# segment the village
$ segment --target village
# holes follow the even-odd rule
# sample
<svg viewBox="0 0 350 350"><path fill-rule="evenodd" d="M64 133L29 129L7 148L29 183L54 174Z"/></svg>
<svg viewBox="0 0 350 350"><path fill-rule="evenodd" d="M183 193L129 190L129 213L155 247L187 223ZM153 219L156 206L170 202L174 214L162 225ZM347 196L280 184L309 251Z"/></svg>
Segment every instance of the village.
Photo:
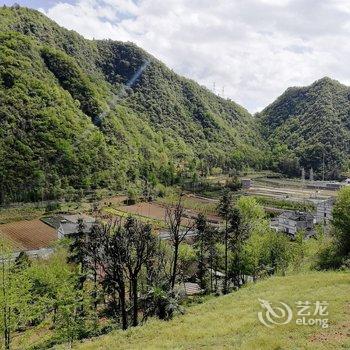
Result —
<svg viewBox="0 0 350 350"><path fill-rule="evenodd" d="M133 216L151 224L161 239L168 240L169 236L165 223L165 213L168 202L162 198L157 198L151 201L141 199L139 203L129 204L126 194L103 198L97 202L84 203L73 210L58 210L53 213L38 212L34 218L24 220L10 219L5 223L0 223L0 235L11 243L16 256L23 251L32 257L44 258L50 255L53 251L55 243L63 237L72 235L76 232L79 220L84 222L86 233L90 230L96 220L111 220L117 217ZM313 237L318 229L328 233L329 224L332 219L332 208L339 189L350 184L349 178L343 182L311 181L294 179L279 179L268 177L264 175L240 178L242 188L235 196L252 196L263 202L265 211L270 218L270 227L280 233L288 235L293 240L299 232L303 232L306 239ZM195 220L199 213L204 213L210 223L219 227L222 222L216 210L218 199L187 192L184 198L185 216L182 223L185 225ZM192 231L187 234L188 238L195 236L196 232ZM6 213L8 209L2 208L0 212ZM223 183L221 176L217 183ZM21 210L21 206L17 210Z"/></svg>

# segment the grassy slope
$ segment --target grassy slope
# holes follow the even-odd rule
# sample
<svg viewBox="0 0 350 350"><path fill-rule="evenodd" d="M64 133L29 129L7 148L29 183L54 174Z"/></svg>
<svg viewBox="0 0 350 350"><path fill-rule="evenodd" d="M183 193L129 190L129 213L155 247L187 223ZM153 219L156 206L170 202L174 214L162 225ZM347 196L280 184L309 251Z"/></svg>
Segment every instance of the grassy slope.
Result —
<svg viewBox="0 0 350 350"><path fill-rule="evenodd" d="M190 308L185 315L177 317L169 322L163 322L156 320L152 320L145 326L123 332L119 331L90 342L76 345L77 349L91 350L104 349L200 349L208 348L213 349L258 349L262 350L281 349L350 349L350 274L343 272L313 272L304 274L282 277L275 277L247 287L229 295L211 300L204 304ZM294 303L299 300L312 302L325 300L329 302L329 314L330 326L327 330L314 326L297 326L293 321L288 325L280 326L270 329L260 324L257 318L257 313L260 309L258 298L266 299L272 302L284 301L290 305L296 310Z"/></svg>

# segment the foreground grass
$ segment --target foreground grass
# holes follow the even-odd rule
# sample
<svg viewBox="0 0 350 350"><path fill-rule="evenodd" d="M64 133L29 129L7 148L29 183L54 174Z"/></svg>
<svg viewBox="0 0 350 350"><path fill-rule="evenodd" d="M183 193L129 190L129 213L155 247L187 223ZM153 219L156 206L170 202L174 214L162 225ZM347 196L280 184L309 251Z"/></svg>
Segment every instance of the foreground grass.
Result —
<svg viewBox="0 0 350 350"><path fill-rule="evenodd" d="M257 349L261 350L304 349L350 349L350 273L344 272L312 272L284 277L274 277L248 286L234 293L208 301L207 303L189 308L185 315L176 317L171 322L164 322L157 320L152 320L142 327L134 328L124 332L118 331L97 339L80 344L76 344L74 348L83 350L142 349L244 349L248 350ZM295 302L300 301L312 301L329 301L329 329L323 329L319 326L302 326L294 324L297 310ZM292 307L294 314L293 319L289 324L277 326L271 329L263 325L258 321L257 314L261 309L258 298L264 299L273 303L284 302Z"/></svg>

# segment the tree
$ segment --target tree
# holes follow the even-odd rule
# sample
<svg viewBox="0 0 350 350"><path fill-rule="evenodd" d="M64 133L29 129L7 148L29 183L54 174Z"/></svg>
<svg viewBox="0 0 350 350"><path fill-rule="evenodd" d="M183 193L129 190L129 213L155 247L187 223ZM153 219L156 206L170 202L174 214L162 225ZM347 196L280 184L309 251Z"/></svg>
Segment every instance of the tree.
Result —
<svg viewBox="0 0 350 350"><path fill-rule="evenodd" d="M83 287L84 283L86 279L86 243L87 235L85 231L86 230L86 226L83 219L78 219L77 230L73 233L69 235L70 240L69 249L68 248L69 253L67 259L68 263L73 263L77 265L79 269L78 283L77 287L80 291Z"/></svg>
<svg viewBox="0 0 350 350"><path fill-rule="evenodd" d="M90 261L94 260L93 264L95 269L98 266L102 270L103 282L106 292L110 294L113 302L114 315L118 316L117 299L118 295L121 318L122 328L127 329L129 325L128 318L127 282L131 283L129 293L132 306L132 325L137 327L138 323L139 301L138 303L139 293L138 285L140 272L143 268L147 269L148 265L156 251L156 240L152 233L151 226L140 222L130 216L123 225L120 220L108 225L101 225L94 229L94 239L97 243L98 249L96 253L95 245L88 250Z"/></svg>
<svg viewBox="0 0 350 350"><path fill-rule="evenodd" d="M286 235L282 235L278 233L274 232L270 232L270 238L264 243L268 246L266 248L269 252L269 261L274 272L280 272L285 275L290 260L289 241Z"/></svg>
<svg viewBox="0 0 350 350"><path fill-rule="evenodd" d="M97 313L98 299L98 286L99 264L99 252L100 246L99 235L99 231L102 225L95 223L91 228L86 240L85 249L88 258L87 261L87 266L88 270L92 273L93 283L93 288L92 295L93 303L95 314Z"/></svg>
<svg viewBox="0 0 350 350"><path fill-rule="evenodd" d="M206 273L205 249L207 225L206 217L201 213L197 216L196 223L196 232L197 230L196 242L198 254L198 273L199 283L202 289L204 289L205 285L204 281L205 271Z"/></svg>
<svg viewBox="0 0 350 350"><path fill-rule="evenodd" d="M69 249L69 254L67 258L68 263L72 263L76 265L78 269L77 274L77 298L84 297L82 292L84 288L84 284L87 278L87 268L86 247L87 235L85 231L86 230L86 226L83 219L78 219L77 231L69 235L70 240ZM84 312L83 299L79 304L79 309L77 309L77 313L82 316Z"/></svg>
<svg viewBox="0 0 350 350"><path fill-rule="evenodd" d="M11 248L7 243L1 240L0 245L0 307L2 311L2 316L0 319L0 327L2 334L3 343L5 349L11 349L12 333L20 327L24 326L32 319L31 306L30 304L31 300L30 288L31 290L31 283L27 273L27 266L23 265L21 268L17 265L12 255Z"/></svg>
<svg viewBox="0 0 350 350"><path fill-rule="evenodd" d="M345 187L340 190L336 201L333 210L333 217L332 224L334 228L334 235L335 247L338 254L341 258L350 257L350 187Z"/></svg>
<svg viewBox="0 0 350 350"><path fill-rule="evenodd" d="M228 244L233 256L230 269L231 275L235 285L239 287L241 283L242 267L242 259L243 243L248 237L246 228L244 227L241 213L239 209L235 206L230 214L229 218L228 237L229 240ZM226 288L228 287L226 281Z"/></svg>
<svg viewBox="0 0 350 350"><path fill-rule="evenodd" d="M224 219L224 226L225 224L224 233L224 241L225 251L224 266L225 274L223 288L223 292L225 295L228 291L228 237L229 232L228 229L228 225L231 213L233 208L232 203L232 195L230 191L225 191L222 197L221 198L217 208L218 210L219 215Z"/></svg>
<svg viewBox="0 0 350 350"><path fill-rule="evenodd" d="M119 242L123 244L119 248L124 250L123 254L125 259L124 265L126 270L127 275L131 283L133 303L133 326L138 326L138 277L142 268L153 255L155 251L156 243L155 237L152 234L151 226L137 221L133 218L129 217L124 225L125 231L118 231L124 235Z"/></svg>
<svg viewBox="0 0 350 350"><path fill-rule="evenodd" d="M199 283L202 289L206 288L205 276L209 266L210 284L210 290L212 293L213 287L213 277L214 263L216 255L216 244L218 241L217 233L213 226L208 223L206 218L201 212L196 219L196 235L195 244L197 249L198 263L198 273Z"/></svg>
<svg viewBox="0 0 350 350"><path fill-rule="evenodd" d="M106 292L110 294L113 304L114 317L118 318L118 309L117 300L119 296L119 304L121 315L121 319L122 327L125 331L128 327L127 300L126 295L126 286L125 281L126 279L124 265L124 252L123 241L124 237L123 232L123 227L120 221L116 221L107 225L102 225L98 231L97 230L98 236L97 237L100 247L98 255L98 262L103 274L103 284Z"/></svg>
<svg viewBox="0 0 350 350"><path fill-rule="evenodd" d="M179 253L179 247L181 243L185 240L187 234L194 229L196 223L187 223L183 222L184 211L184 207L182 203L182 195L180 195L178 201L174 207L168 206L165 211L165 220L167 225L172 246L173 246L173 261L171 274L170 279L170 286L172 290L175 285L176 280L178 263Z"/></svg>

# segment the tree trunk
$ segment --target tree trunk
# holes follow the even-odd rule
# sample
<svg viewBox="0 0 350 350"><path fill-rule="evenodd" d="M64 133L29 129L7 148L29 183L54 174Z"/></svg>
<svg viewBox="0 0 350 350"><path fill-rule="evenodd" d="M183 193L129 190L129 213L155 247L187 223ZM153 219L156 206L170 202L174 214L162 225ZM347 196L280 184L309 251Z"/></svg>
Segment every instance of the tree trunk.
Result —
<svg viewBox="0 0 350 350"><path fill-rule="evenodd" d="M125 330L128 328L127 312L126 307L126 298L125 287L124 283L120 285L120 289L119 293L120 303L121 312L122 320L122 329Z"/></svg>
<svg viewBox="0 0 350 350"><path fill-rule="evenodd" d="M174 254L173 269L171 279L171 289L174 289L176 278L177 271L177 267L178 253L179 245L177 242L174 247Z"/></svg>
<svg viewBox="0 0 350 350"><path fill-rule="evenodd" d="M137 285L138 285L137 281L137 277L133 277L132 280L133 301L133 326L137 326L138 324L138 300Z"/></svg>
<svg viewBox="0 0 350 350"><path fill-rule="evenodd" d="M213 290L213 259L211 254L210 256L210 291L212 294Z"/></svg>
<svg viewBox="0 0 350 350"><path fill-rule="evenodd" d="M227 294L228 292L228 221L226 217L225 224L225 274L224 279L223 294Z"/></svg>
<svg viewBox="0 0 350 350"><path fill-rule="evenodd" d="M97 289L97 265L95 261L94 268L94 287L93 296L94 310L96 314L97 312L97 308L98 304L97 297L98 294Z"/></svg>

